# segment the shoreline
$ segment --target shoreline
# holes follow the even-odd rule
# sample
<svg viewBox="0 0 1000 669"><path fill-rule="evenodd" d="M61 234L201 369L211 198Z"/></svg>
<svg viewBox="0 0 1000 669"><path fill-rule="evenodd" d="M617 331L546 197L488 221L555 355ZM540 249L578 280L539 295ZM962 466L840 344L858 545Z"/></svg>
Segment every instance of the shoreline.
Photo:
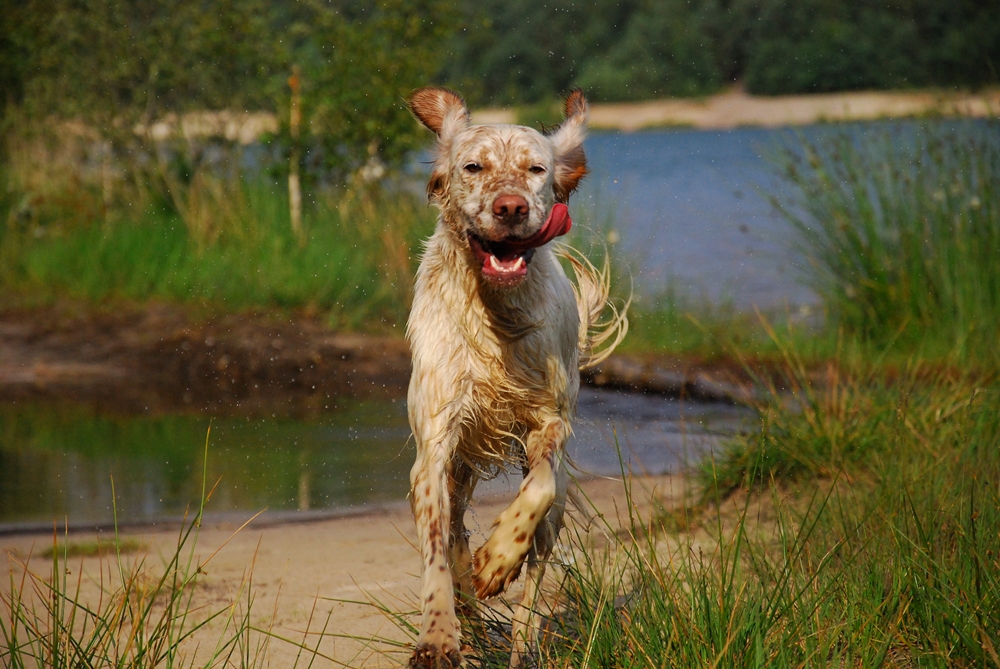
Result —
<svg viewBox="0 0 1000 669"><path fill-rule="evenodd" d="M264 526L259 518L245 526L236 521L217 524L205 522L199 532L194 553L201 572L190 610L217 610L252 597L256 602L252 619L259 628L272 630L286 639L303 639L308 629L320 654L318 666L404 666L411 639L387 611L398 611L404 620L413 620L419 585L420 563L410 506L404 502L378 512L312 522L294 522ZM626 506L634 501L641 517L664 508L677 508L686 504L692 491L683 476L667 476L630 478L633 493L626 492L622 479L592 479L580 482L591 518L571 508L565 537L598 528L595 541L601 541L600 525L590 522L599 517L614 527L626 527ZM39 555L52 541L36 535L0 535L0 549L16 582L29 555L37 573L51 567L51 560ZM150 573L160 569L156 555L167 556L177 549L177 529L158 528L150 530L120 532L140 550L121 559L128 566L145 557ZM74 581L81 579L81 601L95 601L102 596L101 573L107 581L109 567L116 563L113 553L100 556L70 557L66 564ZM494 517L504 508L512 495L484 491L476 496L466 522L474 546L482 543ZM273 666L291 666L299 651L298 646L275 642L270 646L267 658ZM222 630L215 621L198 631L194 641L194 656L210 651ZM520 596L523 575L503 599L509 602ZM554 569L545 578L550 593L558 586L558 570ZM488 604L503 611L502 600L489 600ZM93 537L89 536L73 535L74 542ZM112 539L105 533L102 543ZM319 640L320 629L327 635Z"/></svg>
<svg viewBox="0 0 1000 669"><path fill-rule="evenodd" d="M742 127L775 127L805 125L827 122L843 122L930 116L984 118L1000 116L1000 87L975 93L927 90L911 91L867 91L780 96L753 96L737 87L706 98L681 98L622 103L591 103L589 126L595 130L615 130L630 132L653 128L680 127L709 130L718 130ZM513 108L473 110L472 114L473 123L517 123L518 110Z"/></svg>

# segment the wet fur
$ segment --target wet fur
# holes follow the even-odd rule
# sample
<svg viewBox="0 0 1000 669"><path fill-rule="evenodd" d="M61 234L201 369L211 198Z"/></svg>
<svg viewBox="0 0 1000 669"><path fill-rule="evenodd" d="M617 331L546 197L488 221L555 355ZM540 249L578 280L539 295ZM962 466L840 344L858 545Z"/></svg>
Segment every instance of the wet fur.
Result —
<svg viewBox="0 0 1000 669"><path fill-rule="evenodd" d="M509 287L485 279L468 242L469 231L486 240L529 237L540 229L554 202L566 202L587 170L583 147L588 104L579 90L570 94L565 105L566 121L549 136L521 126L472 126L463 99L447 89L429 87L414 92L409 102L416 117L438 135L436 159L426 192L440 211L439 223L427 245L416 279L414 300L406 332L414 359L408 401L410 422L418 455L411 471L411 500L423 565L421 592L422 626L410 667L453 667L462 662L457 606L473 612L476 599L500 595L528 563L524 597L514 611L511 667L522 666L537 638L535 607L544 567L561 528L568 484L564 456L579 389L579 369L606 356L624 336L628 324L623 311L602 324L598 319L608 303L608 267L600 271L572 250L560 250L575 272L575 285L566 276L550 244L536 249L523 282ZM525 477L514 500L495 521L492 534L473 556L468 545L463 519L477 481L512 463L521 464ZM491 212L496 197L513 194L524 198L531 210L523 221L506 225ZM482 169L473 173L466 167L473 162Z"/></svg>

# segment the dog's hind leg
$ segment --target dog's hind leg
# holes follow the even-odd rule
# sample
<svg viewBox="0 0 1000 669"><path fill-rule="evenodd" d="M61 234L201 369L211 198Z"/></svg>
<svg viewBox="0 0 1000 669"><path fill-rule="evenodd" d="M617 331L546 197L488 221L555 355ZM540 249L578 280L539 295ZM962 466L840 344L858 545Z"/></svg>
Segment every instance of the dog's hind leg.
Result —
<svg viewBox="0 0 1000 669"><path fill-rule="evenodd" d="M472 468L459 458L453 458L449 468L449 497L451 505L450 534L450 564L455 590L455 602L457 608L467 614L476 613L476 597L472 582L472 555L469 546L465 523L465 514L470 502L477 478Z"/></svg>
<svg viewBox="0 0 1000 669"><path fill-rule="evenodd" d="M537 527L527 561L527 575L522 599L516 608L512 621L512 650L510 658L510 669L518 669L526 664L530 653L535 649L539 630L537 606L546 565L553 549L563 522L568 481L568 473L563 462L558 462L554 474L556 482L556 496L545 518Z"/></svg>
<svg viewBox="0 0 1000 669"><path fill-rule="evenodd" d="M460 651L460 628L456 614L452 571L449 567L451 550L452 508L447 496L454 483L450 481L455 444L448 442L447 436L458 432L437 424L442 417L417 425L414 432L417 437L417 459L411 471L411 501L423 566L421 584L422 627L409 666L414 669L457 669L463 660Z"/></svg>
<svg viewBox="0 0 1000 669"><path fill-rule="evenodd" d="M474 559L473 583L480 599L497 595L516 579L536 537L536 531L542 524L549 524L549 511L555 501L559 501L559 518L565 497L565 482L560 483L563 448L570 434L569 421L555 416L528 435L525 443L528 462L528 471L513 502L494 520L494 529L486 543L477 550ZM557 525L551 529L559 530Z"/></svg>

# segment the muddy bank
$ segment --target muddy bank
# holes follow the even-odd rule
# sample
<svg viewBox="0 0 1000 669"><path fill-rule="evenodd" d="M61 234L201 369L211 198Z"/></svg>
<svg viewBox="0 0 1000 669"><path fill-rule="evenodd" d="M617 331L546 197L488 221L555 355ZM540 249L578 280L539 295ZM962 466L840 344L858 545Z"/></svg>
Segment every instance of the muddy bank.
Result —
<svg viewBox="0 0 1000 669"><path fill-rule="evenodd" d="M0 401L39 400L80 400L113 411L145 413L192 411L231 414L292 415L324 411L330 398L347 395L358 397L404 394L410 366L406 344L398 338L335 333L313 318L256 314L229 315L215 318L200 318L177 306L152 305L109 312L57 307L0 314Z"/></svg>
<svg viewBox="0 0 1000 669"><path fill-rule="evenodd" d="M400 337L337 333L316 319L301 315L243 314L206 318L174 305L149 305L104 312L63 306L0 313L0 402L68 400L86 402L107 410L131 413L204 412L219 415L306 415L324 412L335 397L404 397L409 375L409 351ZM594 386L633 390L708 401L742 401L749 397L747 377L732 365L677 359L643 359L614 355L603 367L584 374L584 382Z"/></svg>

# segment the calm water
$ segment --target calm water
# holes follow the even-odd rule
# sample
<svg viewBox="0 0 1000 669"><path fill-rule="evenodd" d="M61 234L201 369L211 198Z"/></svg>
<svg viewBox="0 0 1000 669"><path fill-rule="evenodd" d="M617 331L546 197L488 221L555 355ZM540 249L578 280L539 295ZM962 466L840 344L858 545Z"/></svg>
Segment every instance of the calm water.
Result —
<svg viewBox="0 0 1000 669"><path fill-rule="evenodd" d="M724 131L684 130L594 134L584 144L592 171L571 203L575 210L585 209L585 219L591 226L610 226L618 233L623 257L628 258L636 284L646 294L671 287L690 297L730 302L742 309L812 304L817 297L800 283L807 262L792 246L788 227L761 195L782 191L771 162L765 157L779 147L795 143L795 136L788 129L736 129ZM801 130L808 138L826 130L823 126Z"/></svg>
<svg viewBox="0 0 1000 669"><path fill-rule="evenodd" d="M108 417L78 407L10 406L0 409L0 526L26 523L48 523L68 517L71 525L109 522L113 516L112 476L120 522L136 522L177 515L200 498L204 446L210 419L195 417ZM207 508L212 512L341 509L404 500L408 487L408 472L414 458L403 400L346 404L335 414L314 422L237 419L212 420L208 461L208 487L220 482ZM680 403L675 400L585 389L580 400L580 416L570 452L583 474L616 474L619 470L615 431L627 465L638 471L659 472L674 470L689 457L696 457L739 428L746 412L731 407Z"/></svg>

